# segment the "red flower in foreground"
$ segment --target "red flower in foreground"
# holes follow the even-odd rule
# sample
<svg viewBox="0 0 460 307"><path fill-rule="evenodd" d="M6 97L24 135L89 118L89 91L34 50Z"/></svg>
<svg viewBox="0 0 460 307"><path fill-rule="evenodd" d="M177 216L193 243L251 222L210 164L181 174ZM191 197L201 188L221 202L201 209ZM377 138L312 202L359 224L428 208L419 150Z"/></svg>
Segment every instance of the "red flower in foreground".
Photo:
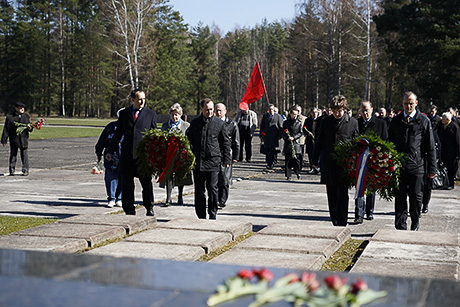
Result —
<svg viewBox="0 0 460 307"><path fill-rule="evenodd" d="M341 278L337 275L332 275L325 278L325 282L328 288L336 290L339 290L346 282L346 278Z"/></svg>
<svg viewBox="0 0 460 307"><path fill-rule="evenodd" d="M357 294L361 291L365 291L368 290L368 285L363 280L359 278L356 282L352 284L352 288L351 293L356 294Z"/></svg>
<svg viewBox="0 0 460 307"><path fill-rule="evenodd" d="M254 275L258 277L260 280L264 279L268 281L269 283L273 278L273 273L270 271L266 269L262 269L258 270L259 269L253 269L253 271Z"/></svg>
<svg viewBox="0 0 460 307"><path fill-rule="evenodd" d="M243 269L239 271L238 276L239 277L243 279L245 279L250 280L253 276L254 278L254 274L251 270L245 269Z"/></svg>

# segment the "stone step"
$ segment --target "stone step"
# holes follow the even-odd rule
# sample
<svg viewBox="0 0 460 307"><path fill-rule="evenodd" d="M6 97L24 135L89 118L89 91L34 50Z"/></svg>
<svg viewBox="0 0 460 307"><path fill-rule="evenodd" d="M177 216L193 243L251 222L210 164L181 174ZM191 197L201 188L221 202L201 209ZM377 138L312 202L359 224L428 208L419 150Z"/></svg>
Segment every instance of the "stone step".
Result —
<svg viewBox="0 0 460 307"><path fill-rule="evenodd" d="M446 279L459 280L460 252L459 235L435 232L417 231L419 232L388 229L380 229L372 238L361 256L351 270L352 273L361 273L391 276L419 278Z"/></svg>
<svg viewBox="0 0 460 307"><path fill-rule="evenodd" d="M50 252L61 252L74 253L82 251L88 248L88 244L87 240L83 239L61 238L18 235L10 234L12 235L0 236L0 248L41 251Z"/></svg>
<svg viewBox="0 0 460 307"><path fill-rule="evenodd" d="M240 222L220 220L204 220L180 218L164 223L158 223L156 228L133 235L125 239L121 242L114 243L91 250L88 254L108 255L118 257L128 257L158 259L165 259L194 261L213 250L225 245L239 236L247 233L252 230L252 225L247 222Z"/></svg>
<svg viewBox="0 0 460 307"><path fill-rule="evenodd" d="M303 223L275 223L268 226L243 242L239 243L236 247L229 251L212 259L211 262L216 263L236 264L240 265L266 267L267 266L275 267L294 268L306 270L319 270L324 262L349 238L351 233L349 228L326 226L319 227L313 226L309 226Z"/></svg>

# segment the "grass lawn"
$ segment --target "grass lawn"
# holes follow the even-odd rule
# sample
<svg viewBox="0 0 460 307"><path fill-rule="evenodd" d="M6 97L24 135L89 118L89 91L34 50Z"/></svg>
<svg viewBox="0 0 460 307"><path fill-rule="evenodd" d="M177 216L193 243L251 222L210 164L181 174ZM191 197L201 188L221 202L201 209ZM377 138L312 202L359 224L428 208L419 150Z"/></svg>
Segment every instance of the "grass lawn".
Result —
<svg viewBox="0 0 460 307"><path fill-rule="evenodd" d="M57 221L57 219L43 218L21 217L9 216L0 216L0 235L7 235L14 232L21 230L26 229L44 224L51 223Z"/></svg>
<svg viewBox="0 0 460 307"><path fill-rule="evenodd" d="M35 130L29 134L29 139L33 140L42 139L64 138L83 137L98 137L101 133L103 129L102 127L60 127L44 126L39 130Z"/></svg>
<svg viewBox="0 0 460 307"><path fill-rule="evenodd" d="M49 118L43 117L45 120L45 125L60 125L81 126L104 127L109 123L112 121L116 121L118 119L114 118L103 119L83 118ZM32 117L32 121L34 122L40 118L38 117Z"/></svg>

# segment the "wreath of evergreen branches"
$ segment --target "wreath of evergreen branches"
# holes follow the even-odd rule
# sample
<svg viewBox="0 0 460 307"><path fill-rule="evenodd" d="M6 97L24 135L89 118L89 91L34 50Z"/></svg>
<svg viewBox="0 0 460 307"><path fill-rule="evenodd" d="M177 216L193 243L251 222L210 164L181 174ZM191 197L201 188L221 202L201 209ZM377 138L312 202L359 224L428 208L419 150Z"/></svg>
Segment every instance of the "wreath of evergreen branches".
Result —
<svg viewBox="0 0 460 307"><path fill-rule="evenodd" d="M341 175L350 188L356 185L357 172L356 172L358 156L364 151L365 145L360 141L364 138L368 141L369 145L370 153L368 161L368 174L365 194L368 195L376 191L380 197L386 200L391 201L395 194L395 190L399 187L402 164L407 158L406 154L398 152L392 142L384 141L372 131L369 131L355 138L349 142L340 142L335 146L333 156L340 167L341 171Z"/></svg>

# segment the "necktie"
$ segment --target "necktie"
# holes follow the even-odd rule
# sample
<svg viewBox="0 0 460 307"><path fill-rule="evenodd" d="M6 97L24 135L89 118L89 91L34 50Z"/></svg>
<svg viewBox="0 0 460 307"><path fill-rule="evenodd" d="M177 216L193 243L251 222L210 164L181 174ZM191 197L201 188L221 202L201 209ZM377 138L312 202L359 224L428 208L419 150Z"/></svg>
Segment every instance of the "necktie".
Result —
<svg viewBox="0 0 460 307"><path fill-rule="evenodd" d="M136 110L134 114L134 120L137 120L139 114L139 110Z"/></svg>
<svg viewBox="0 0 460 307"><path fill-rule="evenodd" d="M407 123L410 123L411 119L410 115L409 117L408 115L406 118Z"/></svg>

